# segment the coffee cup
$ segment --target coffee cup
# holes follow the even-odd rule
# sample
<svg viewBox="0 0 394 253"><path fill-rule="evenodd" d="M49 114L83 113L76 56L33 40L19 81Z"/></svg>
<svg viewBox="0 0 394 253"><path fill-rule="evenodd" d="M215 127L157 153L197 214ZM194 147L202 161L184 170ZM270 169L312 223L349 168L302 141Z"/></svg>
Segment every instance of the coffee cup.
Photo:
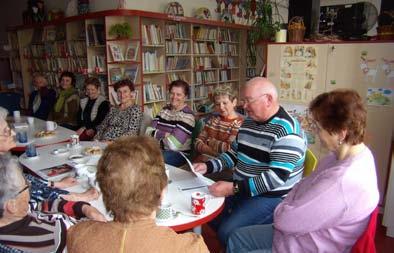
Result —
<svg viewBox="0 0 394 253"><path fill-rule="evenodd" d="M26 131L21 131L16 133L16 138L19 143L26 143L28 142L28 138L27 133Z"/></svg>
<svg viewBox="0 0 394 253"><path fill-rule="evenodd" d="M156 215L156 220L159 221L166 221L171 220L175 218L176 214L175 210L173 209L171 204L169 203L164 203L166 204L161 204L157 210Z"/></svg>
<svg viewBox="0 0 394 253"><path fill-rule="evenodd" d="M57 123L53 121L46 121L46 130L49 131L54 131L57 127Z"/></svg>
<svg viewBox="0 0 394 253"><path fill-rule="evenodd" d="M16 110L18 111L13 111L13 115L14 119L19 119L21 115L20 116L20 111Z"/></svg>
<svg viewBox="0 0 394 253"><path fill-rule="evenodd" d="M34 125L34 117L27 117L27 121L30 126Z"/></svg>

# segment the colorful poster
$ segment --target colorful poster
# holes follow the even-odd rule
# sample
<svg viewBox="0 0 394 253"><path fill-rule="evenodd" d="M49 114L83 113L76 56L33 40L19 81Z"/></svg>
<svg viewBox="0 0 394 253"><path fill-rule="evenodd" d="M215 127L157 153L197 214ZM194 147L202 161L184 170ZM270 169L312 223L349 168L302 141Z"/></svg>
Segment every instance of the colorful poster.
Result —
<svg viewBox="0 0 394 253"><path fill-rule="evenodd" d="M367 93L367 103L368 105L379 106L390 106L392 105L393 97L393 89L389 88L368 88Z"/></svg>
<svg viewBox="0 0 394 253"><path fill-rule="evenodd" d="M316 136L316 127L309 113L308 107L305 105L301 105L289 104L283 103L282 105L293 117L297 119L301 126L304 130L305 131L308 142L308 144L315 144L316 142L316 138L318 138L318 136Z"/></svg>
<svg viewBox="0 0 394 253"><path fill-rule="evenodd" d="M288 45L282 46L281 57L280 84L279 91L279 95L281 99L304 102L308 102L312 97L312 90L316 90L317 65L318 55L316 47L312 46L296 45L297 46Z"/></svg>

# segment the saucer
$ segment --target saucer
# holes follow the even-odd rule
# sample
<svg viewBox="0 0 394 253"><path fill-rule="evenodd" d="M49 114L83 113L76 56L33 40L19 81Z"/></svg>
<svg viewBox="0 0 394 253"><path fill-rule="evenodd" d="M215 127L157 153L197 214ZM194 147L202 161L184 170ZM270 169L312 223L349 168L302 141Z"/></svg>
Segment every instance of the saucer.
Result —
<svg viewBox="0 0 394 253"><path fill-rule="evenodd" d="M80 154L74 154L76 155L72 155L67 158L70 160L71 160L76 163L84 163L86 161L86 157Z"/></svg>
<svg viewBox="0 0 394 253"><path fill-rule="evenodd" d="M51 154L56 155L62 155L70 152L69 151L67 148L57 148L53 150L52 149Z"/></svg>
<svg viewBox="0 0 394 253"><path fill-rule="evenodd" d="M36 156L34 156L30 157L25 154L24 157L26 159L30 160L34 160L39 158L39 155L38 152Z"/></svg>

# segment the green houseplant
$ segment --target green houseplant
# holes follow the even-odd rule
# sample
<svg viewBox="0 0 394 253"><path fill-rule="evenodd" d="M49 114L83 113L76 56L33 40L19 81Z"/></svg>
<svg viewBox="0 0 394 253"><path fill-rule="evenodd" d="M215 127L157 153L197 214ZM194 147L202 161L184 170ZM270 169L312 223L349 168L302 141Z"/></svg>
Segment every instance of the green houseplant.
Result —
<svg viewBox="0 0 394 253"><path fill-rule="evenodd" d="M112 36L119 38L131 38L132 34L131 27L129 23L125 22L126 23L115 24L111 26L109 31L109 35Z"/></svg>

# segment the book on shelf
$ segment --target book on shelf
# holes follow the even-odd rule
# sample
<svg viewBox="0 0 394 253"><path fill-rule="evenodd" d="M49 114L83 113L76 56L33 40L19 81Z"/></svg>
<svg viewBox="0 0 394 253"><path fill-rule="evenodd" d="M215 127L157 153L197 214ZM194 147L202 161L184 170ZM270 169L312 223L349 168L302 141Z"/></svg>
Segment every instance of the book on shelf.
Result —
<svg viewBox="0 0 394 253"><path fill-rule="evenodd" d="M109 69L109 72L111 84L113 84L123 79L122 71L121 68L113 68Z"/></svg>
<svg viewBox="0 0 394 253"><path fill-rule="evenodd" d="M103 24L88 24L87 29L88 43L86 43L90 46L100 45L104 45L105 43L105 28Z"/></svg>
<svg viewBox="0 0 394 253"><path fill-rule="evenodd" d="M139 48L139 43L135 43L137 44L130 44L126 49L125 56L125 60L132 61L136 61L137 59Z"/></svg>
<svg viewBox="0 0 394 253"><path fill-rule="evenodd" d="M110 51L113 61L124 61L124 57L120 46L116 44L109 44L108 46L110 50Z"/></svg>
<svg viewBox="0 0 394 253"><path fill-rule="evenodd" d="M117 93L113 88L110 93L110 100L112 99L115 104L117 105L121 104L120 103Z"/></svg>
<svg viewBox="0 0 394 253"><path fill-rule="evenodd" d="M124 78L129 79L135 84L137 80L138 73L139 67L138 65L133 65L129 67L126 67L124 70Z"/></svg>
<svg viewBox="0 0 394 253"><path fill-rule="evenodd" d="M36 171L36 172L41 178L46 179L51 179L56 177L70 175L74 173L74 167L69 164L66 163L66 164L59 165L48 168L46 168Z"/></svg>
<svg viewBox="0 0 394 253"><path fill-rule="evenodd" d="M104 55L93 55L94 68L94 72L104 72L106 70L106 66L105 57Z"/></svg>
<svg viewBox="0 0 394 253"><path fill-rule="evenodd" d="M144 80L144 101L147 102L159 101L164 99L163 93L163 89L162 85L156 84L151 84L153 83L149 80Z"/></svg>
<svg viewBox="0 0 394 253"><path fill-rule="evenodd" d="M143 25L142 30L142 40L144 45L161 45L163 42L161 29L158 25L152 24L148 25Z"/></svg>
<svg viewBox="0 0 394 253"><path fill-rule="evenodd" d="M43 37L44 35L44 41L55 41L56 39L56 27L54 26L49 26L44 28Z"/></svg>

